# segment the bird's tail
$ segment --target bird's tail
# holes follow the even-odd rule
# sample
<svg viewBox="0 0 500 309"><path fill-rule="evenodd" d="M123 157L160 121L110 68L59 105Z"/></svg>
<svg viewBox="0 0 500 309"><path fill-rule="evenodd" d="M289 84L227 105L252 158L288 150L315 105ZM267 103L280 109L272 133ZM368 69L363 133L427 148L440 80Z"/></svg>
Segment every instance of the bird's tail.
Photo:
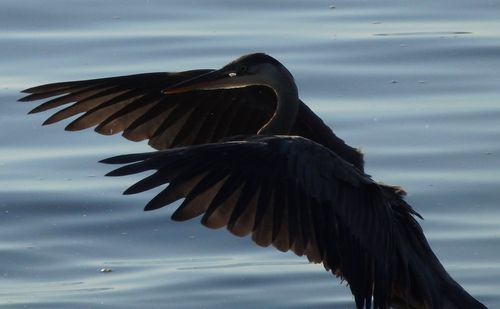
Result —
<svg viewBox="0 0 500 309"><path fill-rule="evenodd" d="M394 308L424 308L432 309L436 308L449 309L480 309L487 308L469 294L448 274L431 249L420 226L412 215L420 216L402 199L404 192L389 186L383 186L386 193L392 195L391 205L398 222L395 225L398 242L399 265L395 268L398 270L394 283L391 302Z"/></svg>

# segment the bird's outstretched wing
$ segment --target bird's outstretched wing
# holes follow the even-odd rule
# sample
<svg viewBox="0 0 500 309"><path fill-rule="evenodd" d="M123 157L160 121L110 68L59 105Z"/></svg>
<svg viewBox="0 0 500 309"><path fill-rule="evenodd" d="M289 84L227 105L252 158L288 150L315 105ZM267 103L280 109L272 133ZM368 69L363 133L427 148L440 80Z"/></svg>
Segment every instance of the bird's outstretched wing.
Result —
<svg viewBox="0 0 500 309"><path fill-rule="evenodd" d="M148 139L151 146L160 150L183 146L216 142L231 136L256 134L261 127L272 117L276 107L276 98L272 89L262 86L250 86L245 88L198 91L167 95L162 93L162 89L214 70L195 70L177 73L149 73L89 80L65 82L44 85L27 89L22 91L29 94L18 101L33 101L51 98L31 111L31 114L65 106L47 119L43 124L51 124L78 115L65 129L72 131L95 127L96 132L107 135L123 132L124 137L133 141ZM292 130L293 134L303 136L316 141L331 149L351 163L362 169L363 162L361 154L355 149L347 145L332 132L305 104L301 102L296 120Z"/></svg>
<svg viewBox="0 0 500 309"><path fill-rule="evenodd" d="M418 262L429 260L426 254L433 256L410 208L396 192L374 182L366 175L326 148L305 138L277 136L266 137L256 136L244 141L232 141L194 146L149 153L124 155L103 160L106 164L128 164L109 173L113 177L153 170L157 171L127 189L124 194L136 194L168 183L170 184L147 204L146 210L157 209L180 199L186 198L172 216L174 220L186 220L202 215L201 221L206 227L217 228L226 227L232 233L241 237L252 233L252 239L261 246L273 245L281 251L291 250L298 255L306 255L310 261L324 264L325 268L347 280L354 295L359 308L369 308L373 301L376 308L388 308L395 285L405 293L410 289L417 289L418 301L424 300L429 304L437 303L435 293L440 290L432 285L437 281L424 282L435 272L426 272L428 266Z"/></svg>
<svg viewBox="0 0 500 309"><path fill-rule="evenodd" d="M65 128L71 131L80 130L96 126L94 131L107 135L123 132L124 137L133 141L148 139L151 146L157 149L166 149L185 145L200 144L218 140L231 135L254 133L272 116L274 95L267 88L253 89L241 89L237 92L229 90L219 91L195 91L184 94L165 95L160 91L167 87L213 70L196 70L176 73L149 73L89 80L58 83L39 86L24 90L28 95L19 101L32 101L58 96L34 108L30 113L36 113L66 105L43 123L50 124L81 114Z"/></svg>

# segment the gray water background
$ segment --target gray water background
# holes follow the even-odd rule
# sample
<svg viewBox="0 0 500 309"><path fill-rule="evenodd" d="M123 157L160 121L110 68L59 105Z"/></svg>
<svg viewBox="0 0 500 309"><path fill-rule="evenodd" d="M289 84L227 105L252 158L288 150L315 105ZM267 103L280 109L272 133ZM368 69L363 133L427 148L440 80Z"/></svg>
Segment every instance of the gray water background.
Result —
<svg viewBox="0 0 500 309"><path fill-rule="evenodd" d="M40 124L49 114L25 115L35 105L15 102L21 89L44 83L155 71L177 71L198 68L216 68L245 53L260 51L269 53L286 65L296 78L302 99L351 145L362 148L366 156L366 170L377 180L401 185L409 192L408 201L426 218L421 223L434 250L451 274L470 292L490 308L500 308L500 1L407 1L361 0L316 1L34 1L0 0L0 307L12 308L354 308L348 288L318 265L308 264L304 258L253 245L248 238L239 239L222 230L207 230L196 220L179 224L168 219L174 207L146 213L141 208L155 192L126 197L119 194L137 178L104 178L110 167L96 162L109 156L150 150L144 143L132 143L118 136L102 137L89 130L72 134L62 130L66 123L41 128ZM101 268L113 270L102 274Z"/></svg>

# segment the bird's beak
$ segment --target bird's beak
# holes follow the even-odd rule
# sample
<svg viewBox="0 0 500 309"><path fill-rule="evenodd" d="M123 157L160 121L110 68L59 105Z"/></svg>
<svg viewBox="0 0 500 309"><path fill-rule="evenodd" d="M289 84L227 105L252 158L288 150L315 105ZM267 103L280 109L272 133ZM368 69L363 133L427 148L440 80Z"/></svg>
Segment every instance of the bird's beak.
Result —
<svg viewBox="0 0 500 309"><path fill-rule="evenodd" d="M173 85L162 90L162 94L175 94L198 90L211 90L225 88L223 87L229 85L228 79L231 79L228 74L223 72L220 70L216 70L195 77L181 82Z"/></svg>

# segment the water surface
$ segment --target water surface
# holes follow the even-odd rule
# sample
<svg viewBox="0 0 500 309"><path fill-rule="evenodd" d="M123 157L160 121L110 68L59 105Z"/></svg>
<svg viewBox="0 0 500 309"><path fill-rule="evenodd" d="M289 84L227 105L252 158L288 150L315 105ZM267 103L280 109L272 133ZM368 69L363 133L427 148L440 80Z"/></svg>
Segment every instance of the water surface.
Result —
<svg viewBox="0 0 500 309"><path fill-rule="evenodd" d="M281 60L295 76L303 100L353 146L361 147L366 155L366 169L375 179L403 186L409 193L408 200L426 219L422 224L431 245L450 273L471 293L490 308L500 307L500 70L499 2L492 1L440 1L436 2L386 1L253 1L245 3L230 1L25 1L3 0L0 4L0 199L0 305L9 308L180 308L353 308L353 300L347 288L318 265L308 264L304 258L254 246L248 238L238 239L223 231L205 230L197 220L179 223L168 220L173 208L145 213L141 208L156 192L124 197L119 194L138 177L105 179L103 175L111 168L96 161L112 155L150 150L144 143L132 143L117 136L103 138L90 130L76 133L63 132L64 124L40 127L47 114L25 116L34 105L15 103L21 89L43 83L154 71L175 71L199 68L216 68L244 53L264 51ZM99 272L106 267L113 272Z"/></svg>

